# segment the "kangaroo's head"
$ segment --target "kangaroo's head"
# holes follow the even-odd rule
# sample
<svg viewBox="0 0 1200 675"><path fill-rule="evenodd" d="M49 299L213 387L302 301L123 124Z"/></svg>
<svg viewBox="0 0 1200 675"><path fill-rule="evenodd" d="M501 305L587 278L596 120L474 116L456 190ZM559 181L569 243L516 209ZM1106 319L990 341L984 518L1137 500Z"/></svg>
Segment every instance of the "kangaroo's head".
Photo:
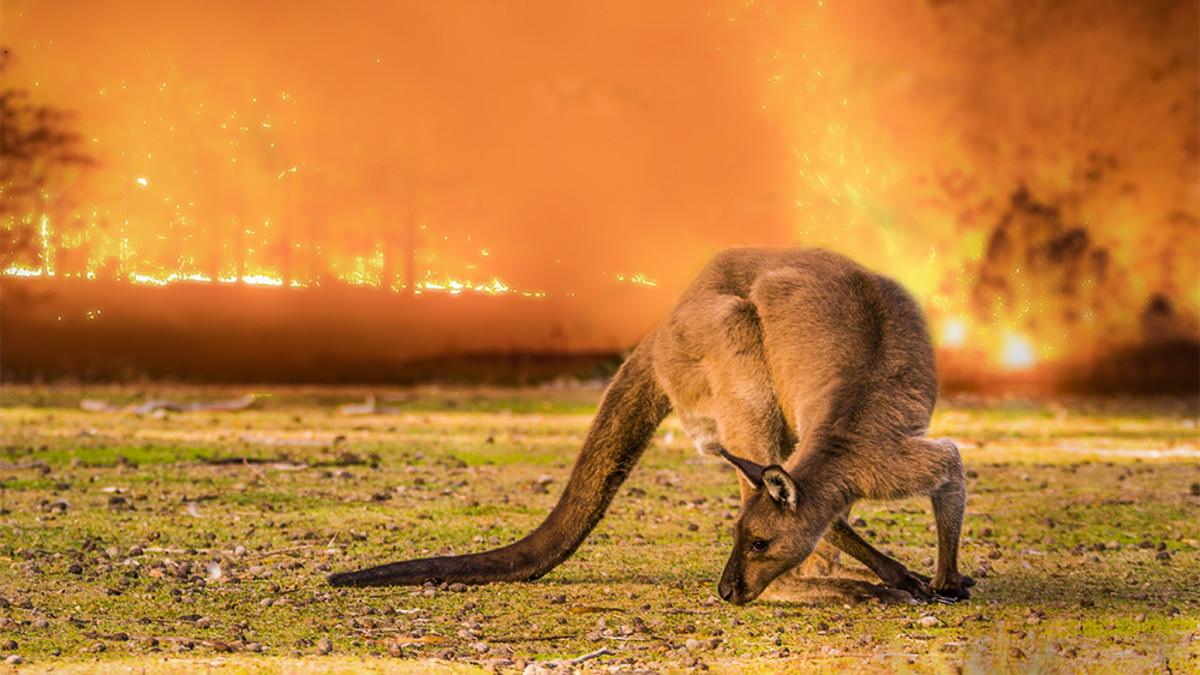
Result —
<svg viewBox="0 0 1200 675"><path fill-rule="evenodd" d="M735 526L734 547L718 585L719 594L726 601L740 605L754 600L777 577L800 563L812 553L820 536L819 531L814 537L811 526L797 507L801 497L794 479L779 465L762 466L730 454L722 449L721 454L731 462L754 488L746 500Z"/></svg>

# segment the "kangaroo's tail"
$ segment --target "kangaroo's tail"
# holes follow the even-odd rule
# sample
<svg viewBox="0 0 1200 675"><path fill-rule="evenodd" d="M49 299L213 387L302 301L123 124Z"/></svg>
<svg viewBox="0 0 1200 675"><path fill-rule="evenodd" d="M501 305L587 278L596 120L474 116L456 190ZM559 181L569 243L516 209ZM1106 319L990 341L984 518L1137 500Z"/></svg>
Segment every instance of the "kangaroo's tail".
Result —
<svg viewBox="0 0 1200 675"><path fill-rule="evenodd" d="M621 367L604 396L562 495L545 521L529 535L511 545L482 553L397 562L357 571L333 574L327 579L334 586L418 585L428 581L476 584L500 581L525 581L541 577L570 556L603 516L613 497L648 445L656 429L670 409L668 398L655 379L648 345L645 341Z"/></svg>

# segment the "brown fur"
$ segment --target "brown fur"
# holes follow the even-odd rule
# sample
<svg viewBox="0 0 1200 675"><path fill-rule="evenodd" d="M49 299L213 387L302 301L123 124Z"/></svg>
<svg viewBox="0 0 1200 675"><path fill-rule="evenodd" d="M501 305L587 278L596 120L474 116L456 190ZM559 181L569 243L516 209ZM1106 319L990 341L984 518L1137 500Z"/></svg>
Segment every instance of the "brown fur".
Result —
<svg viewBox="0 0 1200 675"><path fill-rule="evenodd" d="M517 543L485 553L401 562L329 577L334 585L419 584L428 580L476 583L536 579L570 556L598 521L670 408L677 410L684 429L702 452L729 457L738 467L744 508L736 525L734 549L718 586L722 598L740 604L756 598L775 578L806 560L822 539L863 562L889 586L916 594L966 597L970 581L957 572L957 550L965 498L963 467L954 443L923 439L936 398L937 386L931 342L919 307L896 282L868 271L842 256L822 250L731 249L716 256L698 275L663 322L642 341L609 386L560 501L540 527ZM858 499L895 499L916 494L931 494L938 528L939 557L932 583L874 549L853 531L844 517Z"/></svg>

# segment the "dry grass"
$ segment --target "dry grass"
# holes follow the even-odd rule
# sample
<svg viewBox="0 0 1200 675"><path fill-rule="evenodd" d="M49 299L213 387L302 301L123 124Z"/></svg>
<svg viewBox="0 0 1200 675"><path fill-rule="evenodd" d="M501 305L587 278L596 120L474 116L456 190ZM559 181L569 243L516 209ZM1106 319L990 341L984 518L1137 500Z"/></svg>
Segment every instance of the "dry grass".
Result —
<svg viewBox="0 0 1200 675"><path fill-rule="evenodd" d="M695 453L672 417L591 538L573 558L539 582L465 589L332 589L322 582L326 572L414 556L479 550L516 539L540 522L557 497L599 397L599 390L395 390L381 403L391 414L339 417L335 405L361 400L365 392L351 389L273 389L251 411L127 415L81 411L81 397L137 402L152 394L198 400L241 395L244 390L187 389L7 389L0 399L0 654L17 654L33 672L461 672L484 667L516 670L609 649L613 652L577 664L585 669L746 672L1197 672L1200 629L1200 441L1195 400L1035 402L961 399L942 403L932 433L958 440L971 473L963 568L980 579L972 601L952 606L815 605L775 601L734 608L713 598L737 505L733 472ZM857 508L867 537L916 569L928 571L935 547L928 501L912 500Z"/></svg>

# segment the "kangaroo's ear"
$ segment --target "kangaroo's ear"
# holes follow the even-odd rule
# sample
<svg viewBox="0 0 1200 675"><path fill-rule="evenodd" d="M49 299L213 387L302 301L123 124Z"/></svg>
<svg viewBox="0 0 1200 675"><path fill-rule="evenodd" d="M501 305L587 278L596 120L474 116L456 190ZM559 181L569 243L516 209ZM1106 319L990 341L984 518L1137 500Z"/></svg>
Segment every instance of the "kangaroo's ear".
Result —
<svg viewBox="0 0 1200 675"><path fill-rule="evenodd" d="M771 498L780 504L794 510L797 506L797 488L793 479L780 465L773 465L763 469L762 480Z"/></svg>
<svg viewBox="0 0 1200 675"><path fill-rule="evenodd" d="M761 489L764 485L763 479L764 467L749 460L734 456L723 448L720 448L720 454L727 460L735 466L739 473L757 489Z"/></svg>

